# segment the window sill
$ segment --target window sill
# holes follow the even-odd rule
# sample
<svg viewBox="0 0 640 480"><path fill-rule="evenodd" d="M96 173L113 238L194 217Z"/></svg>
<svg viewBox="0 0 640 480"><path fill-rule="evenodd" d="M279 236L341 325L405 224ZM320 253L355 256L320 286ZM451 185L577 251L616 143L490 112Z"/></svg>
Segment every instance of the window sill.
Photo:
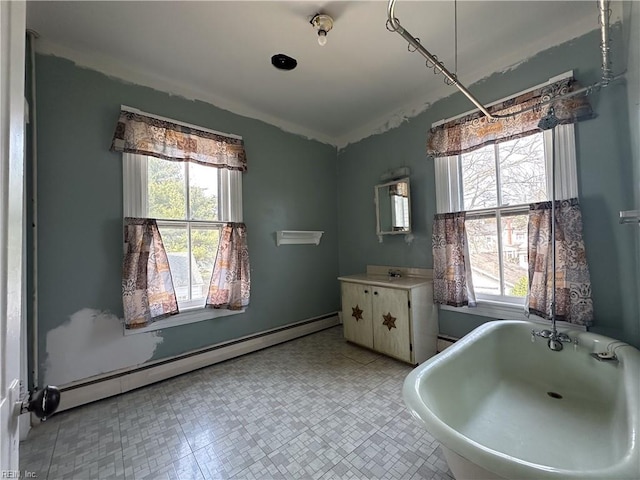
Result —
<svg viewBox="0 0 640 480"><path fill-rule="evenodd" d="M124 336L132 335L165 329L197 322L233 315L244 313L246 309L237 310L215 309L198 307L190 309L175 315L157 321L145 327L136 329L124 329Z"/></svg>
<svg viewBox="0 0 640 480"><path fill-rule="evenodd" d="M542 320L539 316L531 315L528 319L524 312L524 305L518 304L494 301L486 300L477 300L477 307L454 307L446 305L440 305L440 309L452 311L459 313L490 317L496 319L531 320Z"/></svg>
<svg viewBox="0 0 640 480"><path fill-rule="evenodd" d="M489 317L495 320L523 320L548 325L550 321L539 316L532 314L528 317L524 313L524 304L518 304L488 300L477 300L477 306L472 308L466 307L454 307L446 305L439 305L441 310L446 310L458 313ZM566 327L586 331L586 327L580 325L576 325L562 321L557 321L558 327Z"/></svg>

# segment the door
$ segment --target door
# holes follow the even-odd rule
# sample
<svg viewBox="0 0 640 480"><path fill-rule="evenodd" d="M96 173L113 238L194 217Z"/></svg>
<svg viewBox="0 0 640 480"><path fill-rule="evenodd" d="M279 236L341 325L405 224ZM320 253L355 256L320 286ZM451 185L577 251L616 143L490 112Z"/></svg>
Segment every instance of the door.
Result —
<svg viewBox="0 0 640 480"><path fill-rule="evenodd" d="M371 319L371 294L372 288L366 285L347 282L342 282L342 309L344 333L345 338L350 341L369 348L373 348L373 337Z"/></svg>
<svg viewBox="0 0 640 480"><path fill-rule="evenodd" d="M23 227L24 223L23 204L24 160L24 116L25 2L0 1L0 216L0 471L4 477L18 474L18 418L15 414L15 405L20 399L20 359L23 273Z"/></svg>
<svg viewBox="0 0 640 480"><path fill-rule="evenodd" d="M409 316L409 291L405 290L379 287L374 287L372 298L372 321L373 327L374 349L380 352L407 362L412 363L411 354Z"/></svg>

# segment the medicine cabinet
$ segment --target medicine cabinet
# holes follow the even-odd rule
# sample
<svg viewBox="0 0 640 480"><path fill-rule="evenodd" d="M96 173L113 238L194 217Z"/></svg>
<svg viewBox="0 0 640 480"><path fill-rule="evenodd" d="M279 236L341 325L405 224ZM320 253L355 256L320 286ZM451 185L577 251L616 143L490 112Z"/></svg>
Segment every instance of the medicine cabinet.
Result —
<svg viewBox="0 0 640 480"><path fill-rule="evenodd" d="M405 234L411 233L411 215L410 188L409 177L405 177L375 186L375 196L377 227L377 235L382 235Z"/></svg>

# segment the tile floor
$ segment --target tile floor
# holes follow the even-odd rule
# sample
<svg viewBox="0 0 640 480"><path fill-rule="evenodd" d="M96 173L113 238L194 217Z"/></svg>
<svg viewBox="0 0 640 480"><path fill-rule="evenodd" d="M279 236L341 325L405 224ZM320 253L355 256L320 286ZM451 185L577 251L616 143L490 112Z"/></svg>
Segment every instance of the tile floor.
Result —
<svg viewBox="0 0 640 480"><path fill-rule="evenodd" d="M241 479L453 479L437 442L406 410L401 399L401 385L411 366L344 342L340 325L330 329L115 397L56 415L32 431L20 447L21 470L36 473L39 479L198 479L236 478Z"/></svg>

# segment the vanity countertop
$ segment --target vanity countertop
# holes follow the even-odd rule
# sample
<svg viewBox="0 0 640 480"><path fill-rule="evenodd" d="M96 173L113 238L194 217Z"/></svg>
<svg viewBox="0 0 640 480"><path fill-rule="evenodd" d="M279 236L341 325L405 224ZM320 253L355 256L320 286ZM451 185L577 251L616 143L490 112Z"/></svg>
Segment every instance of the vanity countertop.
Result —
<svg viewBox="0 0 640 480"><path fill-rule="evenodd" d="M402 289L409 289L420 286L432 281L431 279L424 277L409 276L391 277L387 275L373 274L355 274L357 275L342 276L337 279L341 281L386 287Z"/></svg>

